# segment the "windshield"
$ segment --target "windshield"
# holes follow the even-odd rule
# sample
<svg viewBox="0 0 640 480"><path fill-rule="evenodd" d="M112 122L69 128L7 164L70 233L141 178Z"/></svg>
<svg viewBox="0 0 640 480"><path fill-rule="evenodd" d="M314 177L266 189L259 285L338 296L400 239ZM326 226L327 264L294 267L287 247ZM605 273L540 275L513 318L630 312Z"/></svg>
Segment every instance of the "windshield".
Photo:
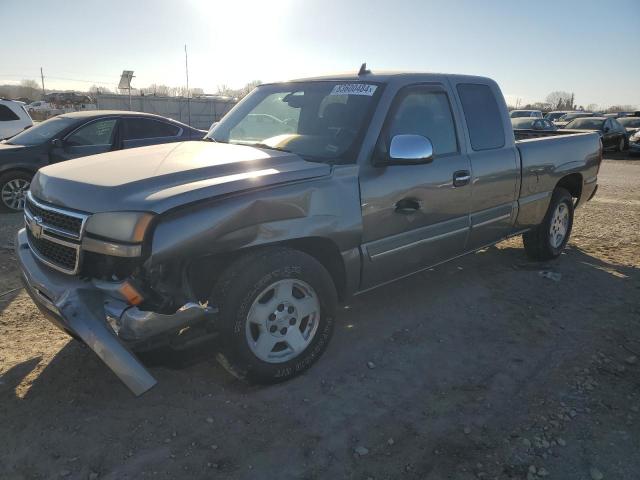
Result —
<svg viewBox="0 0 640 480"><path fill-rule="evenodd" d="M511 120L512 126L513 128L524 129L528 129L532 128L533 122L537 119L531 118L517 118Z"/></svg>
<svg viewBox="0 0 640 480"><path fill-rule="evenodd" d="M323 82L296 83L267 85L257 88L231 111L221 122L213 126L205 139L236 144L254 145L293 152L311 160L329 161L338 160L354 161L353 156L364 132L364 128L372 112L381 90L380 84L366 83Z"/></svg>
<svg viewBox="0 0 640 480"><path fill-rule="evenodd" d="M552 121L556 120L562 117L562 116L566 114L563 112L550 112L545 115L545 118Z"/></svg>
<svg viewBox="0 0 640 480"><path fill-rule="evenodd" d="M631 117L626 117L628 118L622 118L618 119L618 122L627 128L640 128L640 117L635 118Z"/></svg>
<svg viewBox="0 0 640 480"><path fill-rule="evenodd" d="M51 140L55 138L58 134L69 126L76 122L75 119L66 117L54 117L30 128L13 137L6 143L14 145L25 145L27 146L38 145Z"/></svg>
<svg viewBox="0 0 640 480"><path fill-rule="evenodd" d="M566 128L571 129L582 129L601 130L605 120L599 119L583 118L581 119L576 119L567 124Z"/></svg>
<svg viewBox="0 0 640 480"><path fill-rule="evenodd" d="M583 117L587 117L594 114L588 113L569 113L571 114L566 114L561 117L560 120L565 121L570 121L576 118Z"/></svg>

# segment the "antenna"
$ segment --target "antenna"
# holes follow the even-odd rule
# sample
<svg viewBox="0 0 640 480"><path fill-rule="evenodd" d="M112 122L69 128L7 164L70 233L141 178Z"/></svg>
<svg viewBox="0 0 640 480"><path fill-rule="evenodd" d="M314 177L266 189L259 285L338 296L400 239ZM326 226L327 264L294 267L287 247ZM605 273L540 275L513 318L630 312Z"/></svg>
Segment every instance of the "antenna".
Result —
<svg viewBox="0 0 640 480"><path fill-rule="evenodd" d="M367 69L367 67L366 62L361 64L358 74L358 76L366 75L371 73L371 71Z"/></svg>
<svg viewBox="0 0 640 480"><path fill-rule="evenodd" d="M186 43L184 47L185 55L185 67L186 77L187 97L188 119L188 123L190 127L191 125L191 115L190 100L189 83L188 62L187 50L187 46Z"/></svg>

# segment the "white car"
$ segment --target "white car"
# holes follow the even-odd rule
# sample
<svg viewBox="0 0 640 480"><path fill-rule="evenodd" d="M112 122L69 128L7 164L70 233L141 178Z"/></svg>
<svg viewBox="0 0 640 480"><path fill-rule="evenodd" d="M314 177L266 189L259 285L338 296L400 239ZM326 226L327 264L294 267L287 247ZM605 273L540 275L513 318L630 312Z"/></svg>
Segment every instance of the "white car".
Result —
<svg viewBox="0 0 640 480"><path fill-rule="evenodd" d="M53 108L51 104L45 101L36 101L31 103L25 107L28 112L35 111L41 111L50 110Z"/></svg>
<svg viewBox="0 0 640 480"><path fill-rule="evenodd" d="M532 118L543 118L543 113L539 110L514 110L510 112L510 118L525 118L523 117Z"/></svg>
<svg viewBox="0 0 640 480"><path fill-rule="evenodd" d="M33 121L26 109L23 102L11 101L13 100L0 99L0 140L11 137L32 126L33 126Z"/></svg>

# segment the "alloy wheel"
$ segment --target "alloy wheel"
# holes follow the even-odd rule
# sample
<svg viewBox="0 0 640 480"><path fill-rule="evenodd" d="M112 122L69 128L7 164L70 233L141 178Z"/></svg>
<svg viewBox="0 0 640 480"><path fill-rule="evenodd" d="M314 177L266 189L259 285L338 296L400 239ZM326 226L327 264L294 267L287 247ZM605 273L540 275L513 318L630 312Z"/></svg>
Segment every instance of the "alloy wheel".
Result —
<svg viewBox="0 0 640 480"><path fill-rule="evenodd" d="M2 186L1 197L3 204L7 207L12 210L18 211L24 208L26 194L29 189L30 183L28 180L21 178L17 178L10 180Z"/></svg>
<svg viewBox="0 0 640 480"><path fill-rule="evenodd" d="M246 340L252 353L261 360L268 363L281 363L291 360L301 354L311 343L316 333L320 319L320 303L317 295L311 286L305 282L297 279L285 279L271 284L258 295L252 304L245 323Z"/></svg>

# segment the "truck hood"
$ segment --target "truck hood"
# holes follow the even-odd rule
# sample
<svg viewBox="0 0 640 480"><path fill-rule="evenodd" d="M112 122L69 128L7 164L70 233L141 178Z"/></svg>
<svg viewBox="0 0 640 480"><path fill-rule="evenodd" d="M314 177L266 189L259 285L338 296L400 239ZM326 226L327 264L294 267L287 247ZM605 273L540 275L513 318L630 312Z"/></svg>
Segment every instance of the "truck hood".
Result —
<svg viewBox="0 0 640 480"><path fill-rule="evenodd" d="M173 208L201 200L271 185L323 176L330 174L330 167L325 164L305 161L295 154L246 146L200 141L192 141L137 148L85 157L45 167L38 171L31 184L31 192L37 198L54 205L92 213L107 211L146 211L162 213Z"/></svg>

